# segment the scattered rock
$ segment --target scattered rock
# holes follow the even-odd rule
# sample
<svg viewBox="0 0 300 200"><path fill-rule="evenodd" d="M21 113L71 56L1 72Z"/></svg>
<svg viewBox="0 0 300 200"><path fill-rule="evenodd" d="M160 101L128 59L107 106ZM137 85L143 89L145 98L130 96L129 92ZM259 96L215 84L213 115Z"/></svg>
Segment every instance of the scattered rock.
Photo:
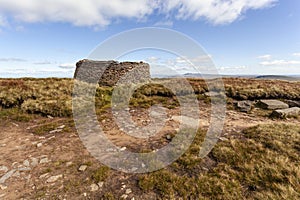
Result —
<svg viewBox="0 0 300 200"><path fill-rule="evenodd" d="M57 181L58 179L63 178L63 175L61 174L56 176L50 176L52 177L48 178L46 182L49 183L53 183Z"/></svg>
<svg viewBox="0 0 300 200"><path fill-rule="evenodd" d="M126 189L125 194L129 194L133 192L132 191L131 189Z"/></svg>
<svg viewBox="0 0 300 200"><path fill-rule="evenodd" d="M29 161L28 160L24 160L23 163L24 166L29 167L30 165Z"/></svg>
<svg viewBox="0 0 300 200"><path fill-rule="evenodd" d="M40 160L40 164L44 164L49 162L48 158L43 158Z"/></svg>
<svg viewBox="0 0 300 200"><path fill-rule="evenodd" d="M36 146L38 147L36 148L39 148L43 146L43 144L42 143L38 143Z"/></svg>
<svg viewBox="0 0 300 200"><path fill-rule="evenodd" d="M41 179L43 179L49 176L49 173L46 173L41 175L38 177Z"/></svg>
<svg viewBox="0 0 300 200"><path fill-rule="evenodd" d="M0 171L4 172L4 173L8 172L8 168L5 166L0 166Z"/></svg>
<svg viewBox="0 0 300 200"><path fill-rule="evenodd" d="M128 148L124 147L123 147L119 150L122 151L124 151Z"/></svg>
<svg viewBox="0 0 300 200"><path fill-rule="evenodd" d="M121 197L121 199L127 199L128 195L127 194L123 194Z"/></svg>
<svg viewBox="0 0 300 200"><path fill-rule="evenodd" d="M97 185L100 187L98 188L102 188L104 184L104 182L99 182Z"/></svg>
<svg viewBox="0 0 300 200"><path fill-rule="evenodd" d="M63 129L67 126L64 125L62 125L57 128L58 129Z"/></svg>
<svg viewBox="0 0 300 200"><path fill-rule="evenodd" d="M300 101L287 100L285 101L289 106L290 107L292 108L293 107L300 107Z"/></svg>
<svg viewBox="0 0 300 200"><path fill-rule="evenodd" d="M211 91L212 92L208 92L204 93L205 96L210 97L218 97L222 95L222 94L217 92Z"/></svg>
<svg viewBox="0 0 300 200"><path fill-rule="evenodd" d="M82 172L86 171L86 170L88 166L86 165L81 165L78 170Z"/></svg>
<svg viewBox="0 0 300 200"><path fill-rule="evenodd" d="M93 192L98 191L99 190L99 186L96 184L92 184L90 187L90 191Z"/></svg>
<svg viewBox="0 0 300 200"><path fill-rule="evenodd" d="M51 134L62 132L62 129L56 129L49 132Z"/></svg>
<svg viewBox="0 0 300 200"><path fill-rule="evenodd" d="M72 165L74 163L70 161L71 162L67 162L66 165L66 167L68 167Z"/></svg>
<svg viewBox="0 0 300 200"><path fill-rule="evenodd" d="M251 110L252 106L252 102L250 101L238 101L236 104L237 109L242 112L249 112Z"/></svg>
<svg viewBox="0 0 300 200"><path fill-rule="evenodd" d="M167 136L166 134L166 139L169 140L173 139L172 138L172 136L168 134Z"/></svg>
<svg viewBox="0 0 300 200"><path fill-rule="evenodd" d="M2 190L6 190L7 188L7 186L0 184L0 189Z"/></svg>
<svg viewBox="0 0 300 200"><path fill-rule="evenodd" d="M0 178L0 184L4 184L6 180L10 178L15 172L17 170L14 169L12 170L11 170L4 175Z"/></svg>
<svg viewBox="0 0 300 200"><path fill-rule="evenodd" d="M39 161L37 158L32 157L31 160L31 165L32 167L36 167L38 165Z"/></svg>
<svg viewBox="0 0 300 200"><path fill-rule="evenodd" d="M283 118L296 117L300 115L300 108L298 107L294 107L292 108L284 109L276 110L272 112L271 117L278 118Z"/></svg>
<svg viewBox="0 0 300 200"><path fill-rule="evenodd" d="M289 105L281 101L277 100L259 100L257 104L256 105L261 108L264 109L272 110L281 109L285 109L289 108Z"/></svg>
<svg viewBox="0 0 300 200"><path fill-rule="evenodd" d="M20 171L30 171L32 169L29 167L22 167L17 169Z"/></svg>

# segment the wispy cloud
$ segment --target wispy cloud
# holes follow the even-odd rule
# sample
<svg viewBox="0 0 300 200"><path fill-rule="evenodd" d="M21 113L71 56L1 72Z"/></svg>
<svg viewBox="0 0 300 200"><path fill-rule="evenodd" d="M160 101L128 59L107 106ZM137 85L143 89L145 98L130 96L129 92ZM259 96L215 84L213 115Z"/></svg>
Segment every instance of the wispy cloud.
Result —
<svg viewBox="0 0 300 200"><path fill-rule="evenodd" d="M272 56L268 54L264 55L262 55L257 57L258 59L267 60L271 60Z"/></svg>
<svg viewBox="0 0 300 200"><path fill-rule="evenodd" d="M283 66L296 65L300 65L300 61L296 60L275 60L271 61L265 61L260 63L260 65L267 66Z"/></svg>
<svg viewBox="0 0 300 200"><path fill-rule="evenodd" d="M109 25L114 21L125 19L134 19L138 21L145 21L149 15L158 15L163 16L172 21L159 22L165 25L171 25L171 22L176 19L183 20L205 20L213 24L226 24L231 23L240 18L246 11L271 7L278 0L238 0L234 1L224 0L210 0L206 1L192 0L188 1L170 0L143 1L139 0L115 0L111 1L99 0L72 1L68 0L24 0L20 1L4 0L0 0L0 12L7 15L0 17L0 23L6 22L6 17L18 21L30 23L43 22L63 22L70 23L77 26L86 26L101 27Z"/></svg>
<svg viewBox="0 0 300 200"><path fill-rule="evenodd" d="M167 21L160 21L155 23L154 26L165 27L172 27L173 25L173 21L169 20L165 20Z"/></svg>
<svg viewBox="0 0 300 200"><path fill-rule="evenodd" d="M300 57L300 52L298 53L293 53L293 57L294 56Z"/></svg>
<svg viewBox="0 0 300 200"><path fill-rule="evenodd" d="M64 64L60 64L59 67L63 69L72 69L76 67L76 64L72 63L62 63Z"/></svg>
<svg viewBox="0 0 300 200"><path fill-rule="evenodd" d="M32 64L39 65L49 65L53 63L49 61L37 61L39 62L35 62Z"/></svg>
<svg viewBox="0 0 300 200"><path fill-rule="evenodd" d="M0 58L0 62L27 62L27 60L19 58Z"/></svg>

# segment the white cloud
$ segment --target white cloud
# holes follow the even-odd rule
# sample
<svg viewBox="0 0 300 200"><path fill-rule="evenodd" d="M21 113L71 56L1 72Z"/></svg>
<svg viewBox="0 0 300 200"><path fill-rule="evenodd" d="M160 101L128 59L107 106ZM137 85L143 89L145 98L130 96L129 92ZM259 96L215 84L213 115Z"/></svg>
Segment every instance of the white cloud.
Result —
<svg viewBox="0 0 300 200"><path fill-rule="evenodd" d="M76 64L72 63L62 63L64 64L60 64L59 67L63 69L72 69L76 67Z"/></svg>
<svg viewBox="0 0 300 200"><path fill-rule="evenodd" d="M24 0L20 1L14 0L0 0L0 12L3 16L0 19L0 24L6 21L4 16L23 22L32 23L49 21L52 22L66 22L78 26L87 26L102 27L120 19L120 18L135 19L139 21L146 19L149 15L154 14L165 16L167 21L159 23L166 25L171 25L174 18L184 20L190 19L195 20L203 19L213 24L225 24L233 22L243 15L247 10L264 8L272 6L278 0L208 0L204 1L194 0L185 1L173 0L158 0L154 1L148 0L144 1L140 0L87 0L83 1L65 0Z"/></svg>
<svg viewBox="0 0 300 200"><path fill-rule="evenodd" d="M154 26L167 27L172 27L173 25L173 21L169 20L165 20L167 21L160 21L155 23Z"/></svg>
<svg viewBox="0 0 300 200"><path fill-rule="evenodd" d="M266 55L258 56L259 59L266 60L271 60L272 56L268 54Z"/></svg>
<svg viewBox="0 0 300 200"><path fill-rule="evenodd" d="M181 19L192 19L197 20L203 18L214 24L225 24L230 23L236 20L244 13L248 10L253 9L259 9L269 7L273 5L278 0L259 0L261 1L253 0L208 0L204 1L194 0L185 1L173 0L166 0L163 4L162 12L167 12L177 9L176 18Z"/></svg>
<svg viewBox="0 0 300 200"><path fill-rule="evenodd" d="M0 58L0 62L27 62L27 60L19 58Z"/></svg>
<svg viewBox="0 0 300 200"><path fill-rule="evenodd" d="M293 57L294 56L300 57L300 53L293 53Z"/></svg>
<svg viewBox="0 0 300 200"><path fill-rule="evenodd" d="M275 60L271 61L265 61L260 63L261 65L266 66L283 66L296 65L300 65L300 61L296 60Z"/></svg>

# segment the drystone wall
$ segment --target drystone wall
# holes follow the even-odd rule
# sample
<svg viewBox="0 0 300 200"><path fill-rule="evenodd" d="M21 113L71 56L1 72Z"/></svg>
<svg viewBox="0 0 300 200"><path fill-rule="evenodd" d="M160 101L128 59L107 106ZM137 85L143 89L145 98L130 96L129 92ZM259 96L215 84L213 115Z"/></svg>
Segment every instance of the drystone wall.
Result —
<svg viewBox="0 0 300 200"><path fill-rule="evenodd" d="M150 80L150 68L149 64L142 62L127 62L107 61L97 61L89 60L85 59L80 61L76 64L76 69L75 73L74 78L79 80L91 83L98 83L102 86L114 86L119 82L127 83L139 81L140 82Z"/></svg>

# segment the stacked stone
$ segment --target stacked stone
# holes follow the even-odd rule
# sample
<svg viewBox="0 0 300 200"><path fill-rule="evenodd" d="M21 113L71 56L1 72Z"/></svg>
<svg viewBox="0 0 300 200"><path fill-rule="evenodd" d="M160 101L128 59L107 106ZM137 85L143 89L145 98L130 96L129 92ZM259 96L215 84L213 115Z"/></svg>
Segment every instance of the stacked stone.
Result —
<svg viewBox="0 0 300 200"><path fill-rule="evenodd" d="M98 82L102 86L115 86L122 77L128 81L135 80L145 81L150 79L150 68L149 64L141 62L121 62L121 63L114 61L101 61L85 60L87 59L79 61L76 65L76 69L74 77L76 79L87 82L92 83Z"/></svg>

